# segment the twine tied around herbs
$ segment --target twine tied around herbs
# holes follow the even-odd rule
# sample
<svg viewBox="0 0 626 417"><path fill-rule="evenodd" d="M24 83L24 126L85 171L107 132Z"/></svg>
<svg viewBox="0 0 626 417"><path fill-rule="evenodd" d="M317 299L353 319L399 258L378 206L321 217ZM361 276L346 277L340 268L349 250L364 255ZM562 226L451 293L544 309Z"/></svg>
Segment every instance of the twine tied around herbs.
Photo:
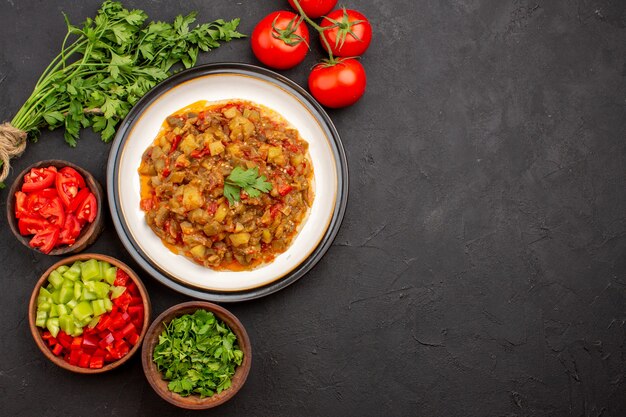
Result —
<svg viewBox="0 0 626 417"><path fill-rule="evenodd" d="M0 160L3 162L0 174L0 182L3 182L9 174L10 166L10 159L20 156L24 151L26 147L27 137L27 133L14 127L10 123L6 122L0 125Z"/></svg>

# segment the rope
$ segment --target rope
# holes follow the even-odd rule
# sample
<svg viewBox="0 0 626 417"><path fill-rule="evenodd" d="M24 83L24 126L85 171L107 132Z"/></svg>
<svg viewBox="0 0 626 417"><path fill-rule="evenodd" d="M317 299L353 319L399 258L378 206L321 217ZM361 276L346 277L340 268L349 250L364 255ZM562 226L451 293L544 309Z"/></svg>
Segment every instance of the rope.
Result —
<svg viewBox="0 0 626 417"><path fill-rule="evenodd" d="M10 166L10 159L19 156L24 152L26 145L27 133L14 127L9 122L0 125L0 160L3 162L0 174L0 182L4 181L9 174Z"/></svg>

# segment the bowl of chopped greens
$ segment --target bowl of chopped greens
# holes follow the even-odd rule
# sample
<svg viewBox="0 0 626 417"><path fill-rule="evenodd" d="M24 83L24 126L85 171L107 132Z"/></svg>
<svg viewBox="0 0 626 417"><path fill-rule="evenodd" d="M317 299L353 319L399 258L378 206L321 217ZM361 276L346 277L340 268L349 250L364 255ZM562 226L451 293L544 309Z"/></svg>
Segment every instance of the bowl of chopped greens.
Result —
<svg viewBox="0 0 626 417"><path fill-rule="evenodd" d="M142 364L147 380L158 395L173 405L187 409L207 409L220 405L232 398L243 386L250 371L252 355L250 341L246 331L241 323L231 312L213 303L198 301L192 301L173 306L157 317L147 331L142 350Z"/></svg>

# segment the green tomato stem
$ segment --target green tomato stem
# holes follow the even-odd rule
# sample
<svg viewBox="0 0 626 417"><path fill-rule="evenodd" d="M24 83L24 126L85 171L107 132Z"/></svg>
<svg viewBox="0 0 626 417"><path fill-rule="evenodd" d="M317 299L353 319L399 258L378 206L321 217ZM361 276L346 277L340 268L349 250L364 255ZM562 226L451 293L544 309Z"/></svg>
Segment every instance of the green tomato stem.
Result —
<svg viewBox="0 0 626 417"><path fill-rule="evenodd" d="M293 0L294 4L298 10L299 13L302 17L308 23L318 32L323 43L324 44L329 55L328 64L332 65L336 63L336 61L332 53L330 45L325 37L323 33L325 29L308 17L302 8L298 0Z"/></svg>

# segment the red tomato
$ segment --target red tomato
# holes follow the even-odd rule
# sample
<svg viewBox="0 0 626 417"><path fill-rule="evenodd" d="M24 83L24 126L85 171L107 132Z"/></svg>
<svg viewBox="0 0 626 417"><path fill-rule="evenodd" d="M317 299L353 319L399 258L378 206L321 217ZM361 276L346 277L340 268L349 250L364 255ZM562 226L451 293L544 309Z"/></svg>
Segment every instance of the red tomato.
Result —
<svg viewBox="0 0 626 417"><path fill-rule="evenodd" d="M337 0L299 0L298 2L306 15L310 18L315 19L327 14L336 6ZM293 0L288 0L293 9L297 11L298 10Z"/></svg>
<svg viewBox="0 0 626 417"><path fill-rule="evenodd" d="M58 197L58 194L55 189L51 188L38 191L28 194L26 202L26 209L29 214L38 214L41 209L48 204L50 200Z"/></svg>
<svg viewBox="0 0 626 417"><path fill-rule="evenodd" d="M264 64L270 67L283 70L293 67L303 61L308 51L309 37L308 29L300 16L289 11L277 11L268 15L259 22L254 29L251 38L251 43L252 49L256 57Z"/></svg>
<svg viewBox="0 0 626 417"><path fill-rule="evenodd" d="M75 215L70 213L66 217L63 227L60 232L57 244L60 245L70 245L74 243L76 238L80 234L81 226Z"/></svg>
<svg viewBox="0 0 626 417"><path fill-rule="evenodd" d="M333 55L344 57L353 57L362 55L370 45L372 34L372 28L370 23L364 15L356 11L352 10L343 9L341 10L336 10L331 13L322 20L321 25L324 30L322 35L328 41ZM326 43L322 41L323 48L327 50Z"/></svg>
<svg viewBox="0 0 626 417"><path fill-rule="evenodd" d="M59 171L56 177L56 189L65 207L69 207L73 199L77 196L79 189L85 187L85 182L82 176L77 171L70 167L65 167Z"/></svg>
<svg viewBox="0 0 626 417"><path fill-rule="evenodd" d="M333 65L323 63L317 64L310 73L308 81L309 89L315 98L323 105L332 108L339 108L351 105L358 101L365 91L366 85L366 74L362 65L355 59L343 59Z"/></svg>
<svg viewBox="0 0 626 417"><path fill-rule="evenodd" d="M47 220L39 217L23 217L18 220L18 227L20 234L24 236L28 235L35 234L45 229L51 225Z"/></svg>
<svg viewBox="0 0 626 417"><path fill-rule="evenodd" d="M97 202L94 194L90 192L89 194L77 209L76 217L78 221L83 223L86 222L90 223L94 221L98 211Z"/></svg>
<svg viewBox="0 0 626 417"><path fill-rule="evenodd" d="M15 194L15 218L20 219L28 214L27 207L27 194L18 190Z"/></svg>
<svg viewBox="0 0 626 417"><path fill-rule="evenodd" d="M88 188L82 188L78 193L75 198L71 201L70 205L68 208L68 212L75 212L76 210L88 196L91 192Z"/></svg>
<svg viewBox="0 0 626 417"><path fill-rule="evenodd" d="M66 217L65 210L63 206L59 197L56 197L49 200L50 201L39 210L39 214L45 218L51 223L59 227L59 228L63 226Z"/></svg>
<svg viewBox="0 0 626 417"><path fill-rule="evenodd" d="M50 252L55 245L58 239L59 233L59 228L54 225L39 232L33 237L29 243L30 246L34 248L38 248L41 252L46 254Z"/></svg>
<svg viewBox="0 0 626 417"><path fill-rule="evenodd" d="M24 182L22 186L21 191L27 193L41 190L50 186L54 184L57 173L56 167L52 166L45 168L35 168L31 169L29 173L24 176Z"/></svg>

